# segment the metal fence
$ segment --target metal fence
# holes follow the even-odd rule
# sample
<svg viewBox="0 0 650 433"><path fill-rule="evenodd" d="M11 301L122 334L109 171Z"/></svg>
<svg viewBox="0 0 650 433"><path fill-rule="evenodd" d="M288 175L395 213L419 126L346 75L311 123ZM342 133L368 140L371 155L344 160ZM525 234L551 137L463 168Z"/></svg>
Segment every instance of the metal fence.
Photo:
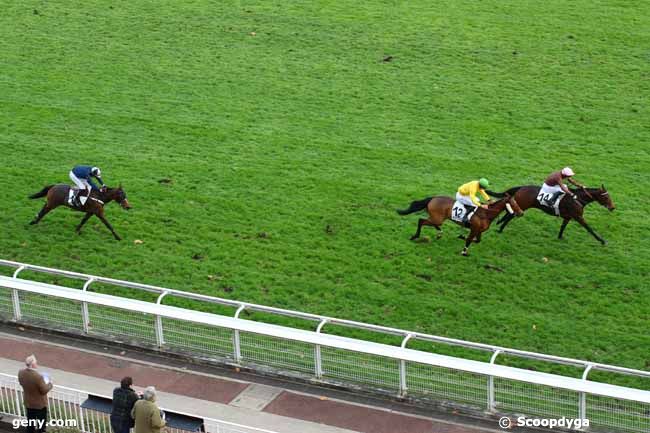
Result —
<svg viewBox="0 0 650 433"><path fill-rule="evenodd" d="M54 425L65 430L77 430L84 433L113 433L110 425L109 414L83 407L82 404L88 399L89 395L110 399L110 397L66 387L55 385L48 395L48 419L59 421L64 425ZM21 419L25 419L26 415L23 403L23 390L15 376L0 373L0 414L12 416ZM208 433L275 433L270 431L198 416L177 412L170 408L161 408L166 411L195 418L203 419L203 427L201 431ZM167 427L166 432L171 433L196 433L176 428Z"/></svg>
<svg viewBox="0 0 650 433"><path fill-rule="evenodd" d="M595 370L650 379L648 372L458 340L223 299L124 281L0 260L0 264L16 268L13 277L0 277L0 319L8 320L159 348L165 351L180 352L259 370L272 370L278 374L304 377L311 380L440 403L448 403L490 413L521 414L532 417L573 418L589 419L592 430L650 433L650 391L588 380L589 373ZM504 355L583 368L582 378L576 378L499 365L496 358ZM408 345L419 340L486 351L492 354L489 363L409 349ZM243 310L257 311L315 321L315 331L310 331L240 319ZM332 324L403 337L397 346L327 334L323 329ZM171 296L236 307L234 318L165 305L162 300ZM90 292L90 285L100 283L150 292L158 295L156 303ZM19 279L19 274L26 269L85 281L82 290Z"/></svg>

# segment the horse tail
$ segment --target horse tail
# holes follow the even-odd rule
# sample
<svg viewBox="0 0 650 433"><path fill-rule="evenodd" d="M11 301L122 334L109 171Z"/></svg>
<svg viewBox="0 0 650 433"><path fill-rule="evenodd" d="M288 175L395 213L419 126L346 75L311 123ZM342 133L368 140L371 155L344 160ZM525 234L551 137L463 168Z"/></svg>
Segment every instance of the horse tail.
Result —
<svg viewBox="0 0 650 433"><path fill-rule="evenodd" d="M510 196L514 196L514 194L523 186L518 186L511 188L506 191L502 192L498 192L487 190L486 191L487 194L498 198L502 198L506 196L506 194Z"/></svg>
<svg viewBox="0 0 650 433"><path fill-rule="evenodd" d="M427 206L433 197L429 197L422 200L417 201L413 201L408 208L404 210L399 210L398 208L397 213L400 215L406 215L419 211L426 209Z"/></svg>
<svg viewBox="0 0 650 433"><path fill-rule="evenodd" d="M35 199L43 197L45 197L50 189L54 186L53 185L49 185L45 187L40 191L36 193L29 196L30 199Z"/></svg>

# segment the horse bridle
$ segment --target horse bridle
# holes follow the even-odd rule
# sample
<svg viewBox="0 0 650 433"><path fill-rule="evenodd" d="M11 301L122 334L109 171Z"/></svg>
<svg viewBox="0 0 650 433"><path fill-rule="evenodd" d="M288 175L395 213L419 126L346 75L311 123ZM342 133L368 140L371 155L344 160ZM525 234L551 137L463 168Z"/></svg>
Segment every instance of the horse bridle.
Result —
<svg viewBox="0 0 650 433"><path fill-rule="evenodd" d="M582 187L581 190L593 201L597 201L597 199L590 193L586 187ZM608 196L608 191L603 191L598 194L599 198L600 197Z"/></svg>

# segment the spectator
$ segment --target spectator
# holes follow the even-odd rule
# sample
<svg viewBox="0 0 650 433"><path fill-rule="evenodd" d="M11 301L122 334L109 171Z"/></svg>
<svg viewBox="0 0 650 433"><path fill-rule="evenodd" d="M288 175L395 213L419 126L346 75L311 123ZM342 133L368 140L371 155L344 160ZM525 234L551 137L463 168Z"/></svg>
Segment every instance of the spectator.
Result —
<svg viewBox="0 0 650 433"><path fill-rule="evenodd" d="M131 416L131 412L135 403L139 398L136 392L131 388L133 381L131 377L124 377L120 383L120 387L115 388L113 392L112 409L110 417L110 422L114 433L129 433L129 430L134 426L134 422Z"/></svg>
<svg viewBox="0 0 650 433"><path fill-rule="evenodd" d="M47 394L53 386L48 377L40 374L37 370L38 366L36 357L32 354L25 359L26 368L19 371L18 377L19 382L23 389L23 397L26 410L27 419L29 423L26 429L26 433L33 433L35 432L42 433L46 432L47 412L48 401Z"/></svg>
<svg viewBox="0 0 650 433"><path fill-rule="evenodd" d="M131 416L135 421L135 433L160 433L160 430L166 425L165 420L165 415L163 411L159 409L155 403L156 399L156 391L153 386L149 386L144 391L142 399L136 402L131 412Z"/></svg>

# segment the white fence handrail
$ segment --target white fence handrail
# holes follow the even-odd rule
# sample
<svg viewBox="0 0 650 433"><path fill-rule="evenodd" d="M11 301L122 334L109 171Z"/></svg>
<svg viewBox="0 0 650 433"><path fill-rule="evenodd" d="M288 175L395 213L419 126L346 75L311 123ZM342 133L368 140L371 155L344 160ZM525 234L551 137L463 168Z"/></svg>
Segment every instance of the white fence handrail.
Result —
<svg viewBox="0 0 650 433"><path fill-rule="evenodd" d="M44 283L28 281L8 277L0 276L0 287L45 295L79 302L83 302L201 324L264 335L278 338L400 360L448 368L472 373L537 384L620 399L637 401L650 404L650 391L640 390L528 370L453 357L338 336L239 319L136 300L96 293L91 293Z"/></svg>
<svg viewBox="0 0 650 433"><path fill-rule="evenodd" d="M462 340L383 326L284 309L205 295L145 284L46 267L0 259L0 265L16 269L13 277L17 277L22 272L28 270L75 279L85 280L88 284L99 283L163 294L234 307L244 310L264 312L324 323L331 325L337 325L406 337L412 340L421 340L495 353L500 356L508 355L547 362L581 367L590 371L604 371L634 376L650 378L650 371L645 371L578 359L551 355Z"/></svg>

